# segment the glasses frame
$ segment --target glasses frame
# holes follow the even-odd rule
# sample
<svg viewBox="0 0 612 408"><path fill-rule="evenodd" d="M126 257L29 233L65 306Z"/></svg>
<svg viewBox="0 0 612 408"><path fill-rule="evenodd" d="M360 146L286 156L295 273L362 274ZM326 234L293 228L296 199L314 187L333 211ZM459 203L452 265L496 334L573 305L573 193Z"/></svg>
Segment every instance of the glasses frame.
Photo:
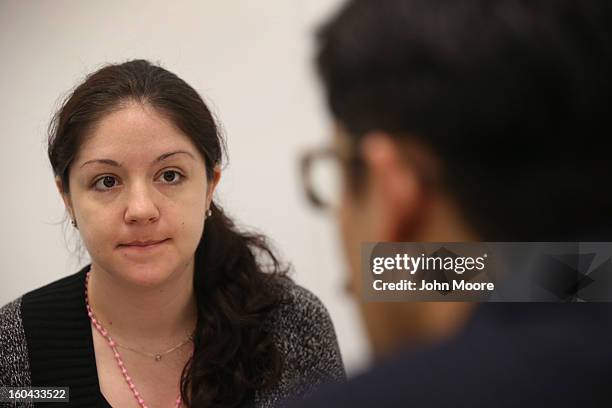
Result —
<svg viewBox="0 0 612 408"><path fill-rule="evenodd" d="M300 161L300 169L302 185L307 198L311 205L320 210L329 211L334 209L331 205L320 198L317 194L316 189L311 178L313 164L319 160L330 157L339 162L341 168L347 167L353 171L362 167L363 162L360 157L355 151L351 151L346 158L336 148L329 146L325 147L313 148L306 151L302 154Z"/></svg>

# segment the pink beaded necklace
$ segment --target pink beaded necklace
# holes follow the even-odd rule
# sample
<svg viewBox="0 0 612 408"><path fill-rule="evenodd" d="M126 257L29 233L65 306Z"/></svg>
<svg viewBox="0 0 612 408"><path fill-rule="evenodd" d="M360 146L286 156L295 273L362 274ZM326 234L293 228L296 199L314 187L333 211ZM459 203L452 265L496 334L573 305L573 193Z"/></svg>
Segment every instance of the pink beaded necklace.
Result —
<svg viewBox="0 0 612 408"><path fill-rule="evenodd" d="M85 280L85 299L87 311L92 324L101 335L105 338L112 350L116 361L128 386L132 392L136 400L141 408L148 408L144 400L141 395L137 390L126 368L118 351L117 344L110 336L107 331L95 317L89 304L88 297L88 289L89 272L87 272ZM175 408L181 407L182 399L180 393L175 402Z"/></svg>

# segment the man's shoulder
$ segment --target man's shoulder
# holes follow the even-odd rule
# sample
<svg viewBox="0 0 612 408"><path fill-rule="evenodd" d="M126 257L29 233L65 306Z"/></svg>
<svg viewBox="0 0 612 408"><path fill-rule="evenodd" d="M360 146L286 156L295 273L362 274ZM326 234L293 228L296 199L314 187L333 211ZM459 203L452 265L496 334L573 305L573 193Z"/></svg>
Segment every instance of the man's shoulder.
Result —
<svg viewBox="0 0 612 408"><path fill-rule="evenodd" d="M335 407L340 406L363 407L375 406L379 408L408 405L436 407L467 407L539 405L564 407L590 405L605 399L609 403L611 394L602 384L612 382L612 374L608 369L612 363L612 353L609 349L610 333L605 320L612 317L612 308L608 305L486 305L466 329L450 341L420 349L397 354L377 364L366 372L351 379L347 383L328 387L308 400L289 406L302 407Z"/></svg>

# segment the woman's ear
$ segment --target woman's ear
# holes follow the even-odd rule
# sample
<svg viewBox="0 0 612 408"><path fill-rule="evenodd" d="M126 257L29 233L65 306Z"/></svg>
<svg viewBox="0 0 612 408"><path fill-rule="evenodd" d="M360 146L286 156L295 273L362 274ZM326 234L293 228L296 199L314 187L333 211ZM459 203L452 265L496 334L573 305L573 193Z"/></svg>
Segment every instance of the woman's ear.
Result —
<svg viewBox="0 0 612 408"><path fill-rule="evenodd" d="M219 165L215 165L215 166L213 170L213 176L212 180L208 183L207 189L206 202L206 209L210 208L210 205L212 201L213 194L220 180L221 174L221 170Z"/></svg>
<svg viewBox="0 0 612 408"><path fill-rule="evenodd" d="M65 207L69 214L71 219L74 220L74 214L70 197L69 193L67 192L63 183L60 177L56 175L55 180L56 186L65 205Z"/></svg>

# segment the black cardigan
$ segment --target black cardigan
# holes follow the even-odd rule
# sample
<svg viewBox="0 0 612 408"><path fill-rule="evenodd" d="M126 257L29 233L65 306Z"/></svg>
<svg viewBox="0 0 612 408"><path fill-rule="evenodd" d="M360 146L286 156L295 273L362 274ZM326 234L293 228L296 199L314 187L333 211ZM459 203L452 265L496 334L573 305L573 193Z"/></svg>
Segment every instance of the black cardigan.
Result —
<svg viewBox="0 0 612 408"><path fill-rule="evenodd" d="M77 273L28 293L0 309L0 386L69 386L70 403L60 403L64 407L111 407L100 391L95 358L90 320L87 314L84 295L86 272L90 269L89 265ZM272 314L270 327L285 361L285 369L278 387L265 393L255 393L249 403L259 407L269 407L289 396L300 395L321 383L331 380L342 380L345 375L332 323L326 310L317 298L305 289L291 283L287 290L290 301ZM38 402L36 406L47 406Z"/></svg>
<svg viewBox="0 0 612 408"><path fill-rule="evenodd" d="M78 273L31 292L23 296L21 311L29 355L32 386L69 386L70 402L76 406L95 406L110 408L110 404L105 399L100 391L93 345L91 325L86 309L84 294L85 274L90 268L86 267Z"/></svg>

